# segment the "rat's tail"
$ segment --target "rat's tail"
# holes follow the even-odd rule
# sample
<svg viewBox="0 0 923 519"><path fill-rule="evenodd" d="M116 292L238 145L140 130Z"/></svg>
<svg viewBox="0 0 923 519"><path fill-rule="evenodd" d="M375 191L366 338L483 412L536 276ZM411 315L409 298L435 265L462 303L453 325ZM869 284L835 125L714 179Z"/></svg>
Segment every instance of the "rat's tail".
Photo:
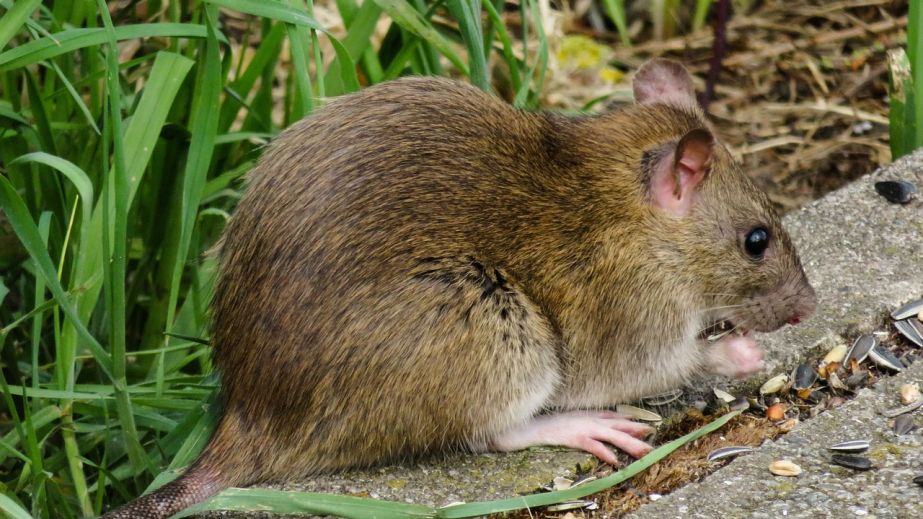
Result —
<svg viewBox="0 0 923 519"><path fill-rule="evenodd" d="M213 495L229 486L228 482L223 481L219 472L211 470L205 465L201 464L201 458L180 477L150 494L141 497L119 508L104 514L101 519L165 519L180 511Z"/></svg>
<svg viewBox="0 0 923 519"><path fill-rule="evenodd" d="M226 419L220 422L215 434L198 459L180 477L149 494L141 497L103 515L100 519L165 519L194 504L204 500L226 488L250 483L254 474L240 468L247 467L240 456L246 456L239 445L230 446L226 441L228 437L233 435Z"/></svg>

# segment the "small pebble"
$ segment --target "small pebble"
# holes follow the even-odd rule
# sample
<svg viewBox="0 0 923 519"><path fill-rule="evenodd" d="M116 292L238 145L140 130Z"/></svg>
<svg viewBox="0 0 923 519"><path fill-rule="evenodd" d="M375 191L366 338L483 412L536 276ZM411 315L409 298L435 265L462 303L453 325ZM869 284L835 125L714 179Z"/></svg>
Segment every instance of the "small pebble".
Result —
<svg viewBox="0 0 923 519"><path fill-rule="evenodd" d="M922 397L918 383L908 383L902 385L899 390L901 403L904 405L908 405L915 402Z"/></svg>

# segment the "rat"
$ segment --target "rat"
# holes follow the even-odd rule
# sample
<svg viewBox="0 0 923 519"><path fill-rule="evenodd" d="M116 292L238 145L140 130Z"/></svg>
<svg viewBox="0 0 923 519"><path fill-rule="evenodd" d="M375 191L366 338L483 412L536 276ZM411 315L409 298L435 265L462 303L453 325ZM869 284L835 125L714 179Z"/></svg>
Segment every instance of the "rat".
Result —
<svg viewBox="0 0 923 519"><path fill-rule="evenodd" d="M718 138L696 100L691 77L683 66L666 58L645 62L632 79L636 103L610 114L574 116L518 110L490 94L455 79L412 77L379 84L340 98L280 133L263 153L218 245L220 264L212 308L213 358L221 377L222 416L208 445L182 477L104 517L165 518L228 487L299 478L448 452L513 451L539 444L585 449L607 463L618 463L613 447L638 458L652 449L643 439L652 429L609 411L615 405L686 384L705 372L744 378L763 369L762 353L752 333L771 331L810 316L816 299L796 252L770 202ZM703 332L719 322L738 330L713 343L702 339Z"/></svg>

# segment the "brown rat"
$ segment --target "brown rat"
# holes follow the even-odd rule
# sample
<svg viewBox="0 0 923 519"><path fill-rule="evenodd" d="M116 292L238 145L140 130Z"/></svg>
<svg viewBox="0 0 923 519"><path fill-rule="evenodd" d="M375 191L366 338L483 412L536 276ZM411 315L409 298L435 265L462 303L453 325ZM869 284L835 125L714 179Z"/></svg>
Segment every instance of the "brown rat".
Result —
<svg viewBox="0 0 923 519"><path fill-rule="evenodd" d="M520 111L469 85L445 79L409 78L381 84L337 100L278 135L257 165L220 245L221 265L213 306L214 362L222 377L223 416L209 445L182 477L106 517L166 517L224 488L335 471L453 450L512 450L540 444L565 445L591 452L613 463L612 445L638 457L651 448L640 440L649 429L600 409L675 387L706 371L740 377L760 370L763 356L749 332L706 344L698 334L722 319L746 331L771 331L812 313L815 298L793 247L767 197L757 189L717 138L695 101L691 78L678 63L660 59L645 64L633 80L637 104L607 115L578 117Z"/></svg>

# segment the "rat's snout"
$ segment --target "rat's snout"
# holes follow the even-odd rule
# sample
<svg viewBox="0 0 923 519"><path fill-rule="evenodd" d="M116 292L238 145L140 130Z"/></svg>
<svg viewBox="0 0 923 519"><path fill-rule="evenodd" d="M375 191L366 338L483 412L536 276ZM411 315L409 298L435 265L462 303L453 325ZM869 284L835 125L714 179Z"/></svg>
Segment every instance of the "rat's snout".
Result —
<svg viewBox="0 0 923 519"><path fill-rule="evenodd" d="M816 308L816 295L806 276L802 270L799 276L793 276L795 279L783 284L778 290L778 296L781 301L790 301L788 324L793 326L810 317L814 312Z"/></svg>
<svg viewBox="0 0 923 519"><path fill-rule="evenodd" d="M808 318L812 315L816 307L816 296L814 291L803 272L797 272L772 288L753 296L745 306L743 322L755 331L770 332L778 329L787 324L795 325Z"/></svg>

